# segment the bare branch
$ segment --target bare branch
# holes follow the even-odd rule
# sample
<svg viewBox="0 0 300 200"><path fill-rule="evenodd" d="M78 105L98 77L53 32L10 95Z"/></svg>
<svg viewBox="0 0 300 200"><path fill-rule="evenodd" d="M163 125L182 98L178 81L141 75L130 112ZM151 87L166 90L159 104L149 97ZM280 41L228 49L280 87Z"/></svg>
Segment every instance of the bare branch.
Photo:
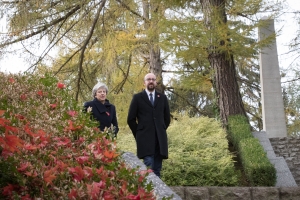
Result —
<svg viewBox="0 0 300 200"><path fill-rule="evenodd" d="M292 82L300 80L300 78L295 78L297 79L293 79L286 81L280 83L285 83Z"/></svg>
<svg viewBox="0 0 300 200"><path fill-rule="evenodd" d="M180 98L184 100L188 105L195 109L198 113L202 114L204 113L200 111L196 106L192 104L184 97L180 95L173 90L171 90L173 89L169 87L165 89L169 90L168 91L176 95Z"/></svg>
<svg viewBox="0 0 300 200"><path fill-rule="evenodd" d="M132 54L130 54L129 57L129 62L126 73L120 68L118 68L122 71L124 78L121 82L122 83L120 83L111 91L116 90L116 92L114 93L119 94L120 90L121 91L129 76L130 67L131 67Z"/></svg>
<svg viewBox="0 0 300 200"><path fill-rule="evenodd" d="M84 53L90 40L91 40L95 27L100 16L100 13L104 6L106 2L106 0L103 0L100 5L100 6L97 11L96 15L89 33L87 36L86 40L85 40L83 45L81 49L81 50L80 58L78 66L79 67L78 74L77 85L77 89L75 99L77 102L78 100L80 89L80 84L82 75L83 67L82 68L84 57Z"/></svg>
<svg viewBox="0 0 300 200"><path fill-rule="evenodd" d="M37 62L39 62L44 59L44 58L55 45L70 31L71 31L73 27L77 24L79 20L74 23L67 29L66 30L59 38L58 37L54 43L54 36L53 38L49 43L49 44L45 49L45 51L41 54L43 55L39 57L38 61L31 66L27 71L31 69L33 67L39 63ZM73 54L59 69L55 74L59 73L62 68L73 58L76 54L77 53L81 50L81 48ZM55 37L59 32L64 23L61 23L59 27L56 31ZM47 48L47 52L46 50Z"/></svg>
<svg viewBox="0 0 300 200"><path fill-rule="evenodd" d="M18 38L9 42L6 42L2 44L0 44L0 48L2 48L8 45L10 45L18 42L23 41L34 36L39 34L48 29L48 28L53 26L57 24L62 21L63 21L73 15L76 11L80 9L81 7L82 6L78 5L74 8L68 13L64 16L53 21L49 24L46 25L42 27L37 31L32 32L32 33Z"/></svg>
<svg viewBox="0 0 300 200"><path fill-rule="evenodd" d="M120 0L115 0L121 4L121 6L122 6L135 15L141 18L146 22L149 22L149 20L138 13L133 10L127 5Z"/></svg>

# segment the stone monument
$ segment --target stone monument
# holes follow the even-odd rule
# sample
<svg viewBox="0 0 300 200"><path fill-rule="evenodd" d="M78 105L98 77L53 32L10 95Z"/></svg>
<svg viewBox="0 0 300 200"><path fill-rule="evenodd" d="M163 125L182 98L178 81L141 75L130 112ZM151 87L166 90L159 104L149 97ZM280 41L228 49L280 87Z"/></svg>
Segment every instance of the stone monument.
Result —
<svg viewBox="0 0 300 200"><path fill-rule="evenodd" d="M278 61L278 56L277 52L276 39L267 47L261 49L260 58L260 75L261 93L262 111L263 125L263 129L267 134L268 138L281 137L286 137L287 133L285 117L283 100L281 84L281 80ZM267 25L263 28L259 28L258 33L259 40L262 40L272 34L275 34L274 23L274 19L269 19L263 18Z"/></svg>

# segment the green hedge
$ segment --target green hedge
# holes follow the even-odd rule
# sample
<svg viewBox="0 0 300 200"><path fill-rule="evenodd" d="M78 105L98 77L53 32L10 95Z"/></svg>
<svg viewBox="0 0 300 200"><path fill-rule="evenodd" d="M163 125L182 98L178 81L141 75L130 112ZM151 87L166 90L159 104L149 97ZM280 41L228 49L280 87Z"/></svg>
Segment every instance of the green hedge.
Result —
<svg viewBox="0 0 300 200"><path fill-rule="evenodd" d="M244 171L248 179L248 180L252 186L274 186L276 183L276 170L267 157L266 153L263 148L259 142L259 140L255 138L248 138L241 141L239 146L240 152L240 156L242 164L244 168Z"/></svg>
<svg viewBox="0 0 300 200"><path fill-rule="evenodd" d="M266 153L260 143L258 139L254 138L251 132L249 124L245 116L238 115L233 116L229 116L228 121L228 136L229 140L237 151L238 152L238 156L242 164L243 169L248 180L251 186L275 186L276 182L276 169L267 157Z"/></svg>
<svg viewBox="0 0 300 200"><path fill-rule="evenodd" d="M246 118L246 117L238 115L228 116L228 139L232 144L237 151L239 151L238 146L239 148L239 142L244 139L249 138L253 138L253 136L250 129L250 126Z"/></svg>
<svg viewBox="0 0 300 200"><path fill-rule="evenodd" d="M167 184L171 186L188 186L237 186L239 183L239 173L235 170L233 156L228 149L228 143L225 130L222 128L220 123L214 119L206 117L190 118L186 116L178 117L178 120L172 122L171 126L167 130L169 138L169 159L164 161L162 173L162 180Z"/></svg>

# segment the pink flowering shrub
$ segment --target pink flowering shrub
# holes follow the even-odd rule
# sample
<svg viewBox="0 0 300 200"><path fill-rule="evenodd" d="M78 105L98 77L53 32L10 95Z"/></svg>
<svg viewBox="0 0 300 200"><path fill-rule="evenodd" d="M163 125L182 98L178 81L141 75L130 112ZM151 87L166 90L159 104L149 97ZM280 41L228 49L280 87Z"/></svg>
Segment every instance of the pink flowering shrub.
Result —
<svg viewBox="0 0 300 200"><path fill-rule="evenodd" d="M152 192L153 188L151 184L146 184L146 177L149 172L136 173L136 169L128 169L120 158L120 154L112 137L105 133L100 133L95 122L91 121L88 113L82 112L82 106L72 99L70 92L64 83L57 80L51 75L39 76L29 74L25 75L0 74L0 197L7 199L103 199L155 199Z"/></svg>

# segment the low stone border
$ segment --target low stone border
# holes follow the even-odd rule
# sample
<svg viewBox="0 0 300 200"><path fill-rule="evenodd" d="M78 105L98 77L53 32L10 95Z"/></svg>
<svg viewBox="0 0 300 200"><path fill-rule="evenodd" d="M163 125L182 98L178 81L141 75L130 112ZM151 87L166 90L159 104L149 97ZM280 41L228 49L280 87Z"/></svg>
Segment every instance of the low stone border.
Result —
<svg viewBox="0 0 300 200"><path fill-rule="evenodd" d="M183 200L300 200L300 187L190 187L176 186L174 187L170 187L173 191L177 193Z"/></svg>

